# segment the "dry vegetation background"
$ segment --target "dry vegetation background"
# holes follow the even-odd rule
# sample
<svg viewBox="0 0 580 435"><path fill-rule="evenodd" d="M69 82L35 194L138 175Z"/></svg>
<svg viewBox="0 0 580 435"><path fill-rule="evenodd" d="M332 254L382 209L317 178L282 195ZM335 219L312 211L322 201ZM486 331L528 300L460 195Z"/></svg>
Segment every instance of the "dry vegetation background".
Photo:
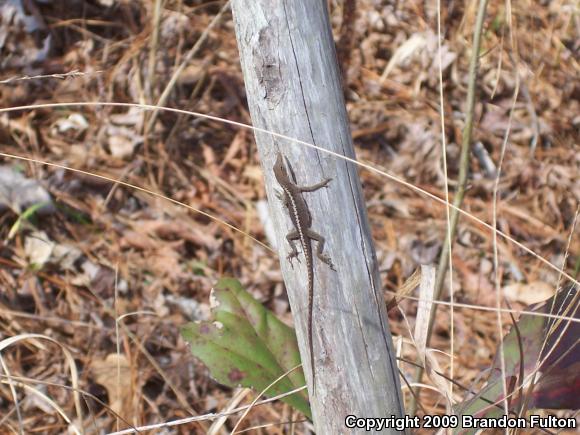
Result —
<svg viewBox="0 0 580 435"><path fill-rule="evenodd" d="M292 323L276 257L258 244L214 220L152 195L86 174L99 174L157 192L211 214L265 242L263 181L251 131L215 121L163 111L155 113L134 107L86 106L41 107L44 103L113 102L156 104L169 85L165 105L250 124L230 9L209 27L224 4L216 1L165 0L156 14L154 1L91 0L41 1L8 0L0 3L0 165L0 340L21 334L45 334L56 342L30 337L1 351L1 372L28 378L29 389L16 388L25 433L64 433L69 425L39 394L48 396L77 424L93 434L118 428L113 410L136 426L226 410L234 399L246 404L254 395L219 387L192 357L178 330L182 324L209 316L209 291L219 276L232 275L285 322ZM472 173L463 209L490 223L494 174L512 106L514 111L498 196L498 227L577 279L580 241L574 222L580 198L580 25L577 2L571 0L490 2L483 37L474 137L483 146L470 159ZM331 19L345 79L345 93L358 156L443 199L445 174L442 169L435 2L358 0L353 13L339 1L330 2ZM386 299L421 262L435 261L445 233L445 208L391 180L361 170ZM468 67L476 2L446 1L442 6L444 108L450 185L453 192L464 116ZM462 217L453 256L455 301L470 305L495 307L491 233L471 220ZM455 380L469 386L491 363L499 338L495 312L468 308L455 309ZM514 245L499 238L500 285L516 310L553 295L560 275ZM271 424L255 433L291 433L286 421L303 419L280 402L254 408L241 428ZM19 426L13 391L4 383L0 387L0 433L18 433ZM449 351L449 308L440 306L432 347ZM79 421L70 387L73 383L98 399L82 401L84 421ZM420 401L430 413L446 411L438 393L424 390ZM213 421L204 420L171 429L184 433L207 433ZM409 332L399 310L389 312L393 333L408 337ZM30 204L51 199L51 203L34 213L29 222L18 218ZM416 302L408 299L399 305L412 322ZM72 375L62 346L66 346L79 371ZM306 433L310 424L298 422L295 433ZM54 165L15 159L7 154L48 162ZM221 429L230 429L239 416L232 416ZM186 66L174 82L170 78L184 62ZM4 110L24 105L39 105L25 110ZM519 81L519 96L513 106L513 93ZM448 371L449 359L442 355L440 363ZM414 369L401 364L401 370L410 375Z"/></svg>

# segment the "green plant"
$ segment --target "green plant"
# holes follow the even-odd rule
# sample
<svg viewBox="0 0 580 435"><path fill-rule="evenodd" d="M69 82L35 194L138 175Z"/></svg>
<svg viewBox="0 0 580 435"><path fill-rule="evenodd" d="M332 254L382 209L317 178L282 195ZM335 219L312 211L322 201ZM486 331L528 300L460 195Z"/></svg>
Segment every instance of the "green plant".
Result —
<svg viewBox="0 0 580 435"><path fill-rule="evenodd" d="M305 382L302 370L291 370L300 364L300 355L294 330L286 325L242 288L241 284L235 279L225 278L220 280L212 291L211 300L213 319L209 321L190 323L183 327L181 333L185 340L190 343L192 354L201 360L209 369L213 378L219 383L232 387L244 386L263 392L274 381L285 373L290 372L266 391L267 396L279 395L304 386ZM305 390L282 398L282 400L311 418L310 409Z"/></svg>

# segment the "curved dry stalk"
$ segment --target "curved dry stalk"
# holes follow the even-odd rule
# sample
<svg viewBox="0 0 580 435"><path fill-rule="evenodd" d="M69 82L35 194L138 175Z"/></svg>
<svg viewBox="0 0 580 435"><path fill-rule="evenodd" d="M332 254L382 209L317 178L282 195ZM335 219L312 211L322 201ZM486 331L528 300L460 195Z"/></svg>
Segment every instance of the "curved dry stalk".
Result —
<svg viewBox="0 0 580 435"><path fill-rule="evenodd" d="M475 304L469 304L456 302L453 304L455 308L463 308L472 310L476 310L488 312L497 312L506 314L523 315L541 317L560 320L575 323L580 323L580 319L574 317L563 315L546 313L536 312L525 310L517 310L509 308L499 308ZM421 299L418 297L407 295L405 295L400 298L417 301L422 300L433 304L445 306L451 306L451 302L439 300L429 300Z"/></svg>
<svg viewBox="0 0 580 435"><path fill-rule="evenodd" d="M300 419L302 420L292 420L280 422L264 424L260 425L253 426L240 431L236 432L238 434L250 432L254 431L258 429L266 429L272 427L276 427L286 425L293 425L299 423L307 422L309 420L305 419ZM288 433L293 433L292 431Z"/></svg>
<svg viewBox="0 0 580 435"><path fill-rule="evenodd" d="M157 192L111 177L91 172L70 167L63 165L32 158L6 153L0 152L0 156L15 159L27 161L33 163L41 164L97 178L127 187L165 200L186 208L207 217L212 220L249 238L270 252L274 253L273 249L244 231L231 224L230 224L211 214Z"/></svg>
<svg viewBox="0 0 580 435"><path fill-rule="evenodd" d="M580 204L577 208L573 221L566 248L564 257L562 263L562 271L565 266L567 261L572 240L573 236L578 220L580 213ZM556 330L560 323L563 319L559 316L555 318L559 321L554 321L551 327L547 333L545 338L542 344L538 358L542 355L548 340L550 337ZM555 308L559 309L562 307L554 307L556 299L554 296L550 310L550 314L553 313ZM568 306L566 310L568 312L575 306L576 300L573 300ZM561 274L556 287L557 289L561 288ZM563 335L568 327L570 323L569 322L562 332ZM537 366L541 365L539 359L537 360ZM552 348L549 353L546 357L550 355L553 350ZM577 293L576 298L579 297Z"/></svg>
<svg viewBox="0 0 580 435"><path fill-rule="evenodd" d="M13 398L14 404L14 408L16 412L19 426L19 434L23 435L23 427L24 427L21 410L20 409L20 405L14 382L12 376L9 371L0 352L0 366L5 374L9 388Z"/></svg>
<svg viewBox="0 0 580 435"><path fill-rule="evenodd" d="M107 106L130 107L139 107L146 110L154 110L159 109L182 114L191 115L261 132L277 137L283 138L308 147L319 149L319 148L307 142L298 140L273 132L213 116L195 112L170 108L161 108L157 106L129 103L76 102L78 103L55 103L7 108L0 109L0 113L43 107L48 108L54 107L83 106ZM462 214L477 222L488 229L511 242L553 269L558 271L560 275L579 285L577 280L557 267L516 240L453 204L448 205L457 215ZM1 156L19 159L44 164L93 176L149 193L201 213L201 211L160 194L131 184L89 172L31 158L4 153L0 153ZM390 179L437 202L447 205L446 201L376 167L364 162L359 162L336 153L325 150L321 151L350 162ZM236 231L241 232L236 227L223 223ZM435 300L435 304L446 304L441 301ZM262 243L254 239L258 243L262 245Z"/></svg>
<svg viewBox="0 0 580 435"><path fill-rule="evenodd" d="M443 205L448 205L451 209L481 225L492 232L496 232L499 236L513 244L535 258L573 283L580 286L580 282L568 273L562 271L560 267L556 266L523 244L507 234L494 228L489 224L457 206L449 203L435 195L383 170L372 164L359 161L319 147L308 142L246 124L202 113L180 109L135 103L97 102L73 102L69 103L51 103L21 106L6 108L0 108L1 113L42 108L111 106L112 107L135 107L147 110L164 110L170 112L198 117L267 134L273 137L287 140L297 144L311 148L366 169L382 176ZM59 164L49 162L34 158L12 154L0 152L0 156L10 158L17 159L59 168L99 178L145 192L203 214L211 219L216 220L213 216L180 202L153 191L116 179ZM245 233L225 222L217 220L219 222L238 232ZM249 236L254 241L272 252L273 250L256 239Z"/></svg>
<svg viewBox="0 0 580 435"><path fill-rule="evenodd" d="M497 199L502 168L514 114L520 86L519 74L516 70L516 82L508 122L501 149L500 158L497 166L496 175L494 183L492 205L492 226L497 229ZM498 330L499 342L500 362L501 366L503 395L507 398L507 388L505 359L503 341L503 322L499 310L496 315ZM497 239L497 233L494 233L492 237L494 273L495 277L496 304L496 308L501 308L501 296L499 269L499 257ZM505 415L509 413L507 399L503 403Z"/></svg>
<svg viewBox="0 0 580 435"><path fill-rule="evenodd" d="M444 185L446 205L447 235L446 246L449 247L448 257L449 269L449 275L453 277L452 258L452 242L453 236L451 233L451 211L449 205L449 185L447 176L448 172L446 151L445 120L442 68L441 23L441 1L437 0L437 31L438 59L439 63L438 68L439 95L441 130L441 141L444 178ZM454 309L453 305L454 299L453 279L450 280L449 292L451 304L450 317L450 379L454 378ZM425 346L429 345L432 324L436 309L436 306L430 305L429 311L432 311L428 328L426 332L426 339ZM450 415L452 411L453 384L449 383L449 393L450 401L447 411ZM433 287L435 299L439 298L441 291L436 282ZM413 396L413 400L411 406L412 410L411 414L415 414L417 396ZM465 141L462 148L462 154L465 147ZM461 180L458 186L462 185ZM464 168L462 164L461 170ZM459 202L458 206L462 205Z"/></svg>
<svg viewBox="0 0 580 435"><path fill-rule="evenodd" d="M93 394L85 390L53 382L40 380L21 376L12 376L9 377L14 381L18 381L22 385L33 384L50 386L64 389L65 390L78 393L85 399L85 403L90 413L90 407L86 399L89 398L93 400L126 424L128 426L134 428L131 422L128 421L116 412L102 400ZM8 383L8 376L4 374L0 374L0 383ZM0 419L0 424L3 422Z"/></svg>
<svg viewBox="0 0 580 435"><path fill-rule="evenodd" d="M256 395L256 397L242 415L232 430L231 435L233 435L240 432L237 431L238 427L247 415L254 407L258 401L261 396L265 394L268 390L291 373L301 367L303 366L300 364L290 369L281 375L273 381L264 389L260 393Z"/></svg>
<svg viewBox="0 0 580 435"><path fill-rule="evenodd" d="M78 384L79 376L76 364L71 352L68 348L58 341L48 336L41 334L18 334L20 335L13 336L0 341L0 353L5 349L21 341L27 340L31 339L31 343L44 351L44 346L36 339L46 340L58 345L61 349L69 366L72 386L76 389L73 392L73 398L78 420L83 421L83 416L79 393L78 392Z"/></svg>
<svg viewBox="0 0 580 435"><path fill-rule="evenodd" d="M233 396L229 399L224 411L227 412L238 407L240 403L246 396L252 392L252 390L248 388L242 388L235 390ZM223 431L222 429L229 417L220 417L214 421L207 431L207 435L220 435Z"/></svg>
<svg viewBox="0 0 580 435"><path fill-rule="evenodd" d="M0 383L4 383L8 382L11 386L17 386L24 389L29 393L38 397L45 402L61 416L69 426L69 430L73 432L76 435L81 435L81 432L67 415L63 409L53 400L48 396L42 392L26 384L19 382L14 382L11 380L5 381L0 379ZM19 417L20 415L19 411L18 413Z"/></svg>
<svg viewBox="0 0 580 435"><path fill-rule="evenodd" d="M245 410L251 407L251 405L245 405L230 411L217 413L212 413L175 420L128 429L108 434L109 435L123 435L161 429L178 426L194 422L211 420L236 414ZM258 406L270 403L299 392L305 390L307 386L303 386L280 395L257 402L254 406Z"/></svg>

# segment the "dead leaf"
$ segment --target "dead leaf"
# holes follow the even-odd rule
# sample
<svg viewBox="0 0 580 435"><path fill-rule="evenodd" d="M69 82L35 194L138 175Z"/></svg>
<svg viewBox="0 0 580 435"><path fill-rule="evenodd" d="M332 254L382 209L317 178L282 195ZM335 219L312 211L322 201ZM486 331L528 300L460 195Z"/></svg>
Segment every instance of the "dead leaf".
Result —
<svg viewBox="0 0 580 435"><path fill-rule="evenodd" d="M45 203L48 205L40 210L44 211L52 211L51 198L49 194L36 180L27 178L20 172L8 166L0 166L0 211L8 207L17 213L21 212L29 205L41 203Z"/></svg>
<svg viewBox="0 0 580 435"><path fill-rule="evenodd" d="M417 264L426 265L432 264L435 260L440 251L441 247L441 243L439 240L435 239L424 242L421 240L417 239L412 242L410 252L412 258Z"/></svg>
<svg viewBox="0 0 580 435"><path fill-rule="evenodd" d="M117 135L109 137L108 143L111 154L114 157L121 158L125 158L131 156L136 144L131 140L124 136Z"/></svg>
<svg viewBox="0 0 580 435"><path fill-rule="evenodd" d="M45 233L41 231L36 231L25 238L24 251L29 263L39 268L41 268L50 258L56 243L51 241Z"/></svg>
<svg viewBox="0 0 580 435"><path fill-rule="evenodd" d="M89 125L86 119L82 114L78 113L74 113L65 118L61 118L56 121L53 128L53 135L62 134L71 131L77 135L83 132L87 129Z"/></svg>
<svg viewBox="0 0 580 435"><path fill-rule="evenodd" d="M535 281L528 283L516 283L508 285L503 288L504 295L512 301L515 301L523 303L527 305L535 304L548 299L554 295L554 286L542 281Z"/></svg>
<svg viewBox="0 0 580 435"><path fill-rule="evenodd" d="M129 363L125 356L111 353L103 360L94 360L91 365L91 371L94 377L96 383L100 384L107 390L109 401L109 405L113 410L124 418L130 421L132 420L131 412L133 403L132 402L133 394L131 381L132 377Z"/></svg>
<svg viewBox="0 0 580 435"><path fill-rule="evenodd" d="M135 248L139 250L150 250L155 249L156 244L154 240L145 233L141 232L132 231L128 230L129 231L125 231L120 243L121 247L125 248L130 247Z"/></svg>
<svg viewBox="0 0 580 435"><path fill-rule="evenodd" d="M174 242L174 243L163 246L155 251L151 256L151 262L154 273L157 275L174 277L179 275L181 271L180 263L181 255L174 249L178 246L172 246L175 245L181 244L181 242Z"/></svg>
<svg viewBox="0 0 580 435"><path fill-rule="evenodd" d="M59 265L65 270L74 272L76 270L75 263L83 254L81 250L75 246L72 245L56 244L52 252L52 262Z"/></svg>

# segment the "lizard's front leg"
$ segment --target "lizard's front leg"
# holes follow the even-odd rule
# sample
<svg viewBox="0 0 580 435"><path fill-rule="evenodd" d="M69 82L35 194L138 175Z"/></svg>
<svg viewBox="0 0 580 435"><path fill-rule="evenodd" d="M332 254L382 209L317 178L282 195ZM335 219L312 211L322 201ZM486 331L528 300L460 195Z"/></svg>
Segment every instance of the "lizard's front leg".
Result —
<svg viewBox="0 0 580 435"><path fill-rule="evenodd" d="M323 187L328 187L328 185L332 178L328 178L316 184L309 186L297 186L300 191L303 192L312 192L317 190Z"/></svg>
<svg viewBox="0 0 580 435"><path fill-rule="evenodd" d="M280 200L285 208L288 208L288 204L289 202L287 193L283 190L275 190L275 194L278 200Z"/></svg>
<svg viewBox="0 0 580 435"><path fill-rule="evenodd" d="M306 237L316 241L317 245L316 254L319 259L326 264L333 270L335 270L331 259L328 255L323 252L325 241L324 237L310 229L307 229L305 233Z"/></svg>

